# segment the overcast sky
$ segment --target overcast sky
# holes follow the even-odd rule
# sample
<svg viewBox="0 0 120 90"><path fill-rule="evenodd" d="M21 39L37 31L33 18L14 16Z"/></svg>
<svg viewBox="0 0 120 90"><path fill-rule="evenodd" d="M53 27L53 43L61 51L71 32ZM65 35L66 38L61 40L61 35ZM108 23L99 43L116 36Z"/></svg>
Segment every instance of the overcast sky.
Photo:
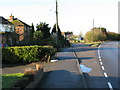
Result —
<svg viewBox="0 0 120 90"><path fill-rule="evenodd" d="M88 31L93 27L93 18L94 20L94 25L95 27L99 27L101 26L106 28L108 30L106 31L118 32L118 1L120 0L58 0L59 19L59 25L62 32L67 31L73 31L77 36L80 32L80 31L84 34ZM48 23L50 27L53 27L56 21L55 14L55 0L0 0L0 16L2 16L8 19L11 13L13 14L15 18L18 18L23 21L30 25L31 25L32 21L36 27L36 24L40 22L44 22Z"/></svg>

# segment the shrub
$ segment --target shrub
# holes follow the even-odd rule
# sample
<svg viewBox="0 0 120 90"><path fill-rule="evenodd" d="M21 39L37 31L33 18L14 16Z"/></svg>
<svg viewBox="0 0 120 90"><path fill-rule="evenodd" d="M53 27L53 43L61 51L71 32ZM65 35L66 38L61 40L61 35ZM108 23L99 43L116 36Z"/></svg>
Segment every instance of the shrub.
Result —
<svg viewBox="0 0 120 90"><path fill-rule="evenodd" d="M51 46L22 46L20 47L3 47L2 50L2 59L3 61L1 62L6 63L29 63L34 62L41 61L43 57L47 55L50 56L54 55L56 51L56 49Z"/></svg>

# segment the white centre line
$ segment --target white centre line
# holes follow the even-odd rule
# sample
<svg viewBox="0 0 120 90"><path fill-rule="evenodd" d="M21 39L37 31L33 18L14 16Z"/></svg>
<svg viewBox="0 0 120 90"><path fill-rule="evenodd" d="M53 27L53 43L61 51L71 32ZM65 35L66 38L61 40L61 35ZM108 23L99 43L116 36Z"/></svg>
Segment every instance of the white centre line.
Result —
<svg viewBox="0 0 120 90"><path fill-rule="evenodd" d="M113 88L110 82L108 82L108 87L109 85L110 90L113 90Z"/></svg>
<svg viewBox="0 0 120 90"><path fill-rule="evenodd" d="M105 70L104 66L102 66L102 70Z"/></svg>
<svg viewBox="0 0 120 90"><path fill-rule="evenodd" d="M107 77L108 77L107 73L104 72L104 76Z"/></svg>
<svg viewBox="0 0 120 90"><path fill-rule="evenodd" d="M104 65L102 64L104 63L100 62L101 65Z"/></svg>
<svg viewBox="0 0 120 90"><path fill-rule="evenodd" d="M101 61L101 58L99 58L99 61Z"/></svg>
<svg viewBox="0 0 120 90"><path fill-rule="evenodd" d="M98 48L98 54L99 60L103 71L104 69L105 71L105 69L101 60L100 51L101 44ZM108 85L110 90L113 90L113 88L110 82L107 82ZM107 79L108 77L107 73L105 73L104 71L104 75Z"/></svg>

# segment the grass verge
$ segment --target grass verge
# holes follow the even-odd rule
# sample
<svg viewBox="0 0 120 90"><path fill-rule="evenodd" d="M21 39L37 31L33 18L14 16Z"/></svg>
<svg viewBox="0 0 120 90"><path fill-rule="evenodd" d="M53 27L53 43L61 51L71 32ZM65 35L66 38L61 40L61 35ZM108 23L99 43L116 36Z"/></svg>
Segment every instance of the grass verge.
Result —
<svg viewBox="0 0 120 90"><path fill-rule="evenodd" d="M26 74L22 73L16 73L12 74L9 74L1 75L2 77L2 88L11 88L15 85L17 81L22 79L26 79L27 78L23 76Z"/></svg>
<svg viewBox="0 0 120 90"><path fill-rule="evenodd" d="M89 43L85 43L86 45L90 45L92 47L97 47L103 42L91 42Z"/></svg>

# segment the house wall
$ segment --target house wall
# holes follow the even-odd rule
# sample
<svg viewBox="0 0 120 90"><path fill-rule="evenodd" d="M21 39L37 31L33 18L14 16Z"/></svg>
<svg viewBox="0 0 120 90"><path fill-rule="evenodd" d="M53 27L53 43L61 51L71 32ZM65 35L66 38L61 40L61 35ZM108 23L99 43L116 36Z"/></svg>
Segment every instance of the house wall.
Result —
<svg viewBox="0 0 120 90"><path fill-rule="evenodd" d="M24 39L24 35L25 29L24 31L24 26L17 26L15 27L15 31L19 36L19 41L22 41Z"/></svg>
<svg viewBox="0 0 120 90"><path fill-rule="evenodd" d="M14 26L13 25L1 24L0 25L0 33L1 31L0 38L0 43L8 44L12 45L12 38L11 40L12 36L10 35L5 33L9 33L14 31ZM1 34L4 33L3 35ZM8 38L8 36L9 36L9 37Z"/></svg>
<svg viewBox="0 0 120 90"><path fill-rule="evenodd" d="M5 43L6 45L6 37L1 34L0 35L0 43Z"/></svg>
<svg viewBox="0 0 120 90"><path fill-rule="evenodd" d="M13 25L1 24L0 25L0 32L13 32L14 30L14 26Z"/></svg>

